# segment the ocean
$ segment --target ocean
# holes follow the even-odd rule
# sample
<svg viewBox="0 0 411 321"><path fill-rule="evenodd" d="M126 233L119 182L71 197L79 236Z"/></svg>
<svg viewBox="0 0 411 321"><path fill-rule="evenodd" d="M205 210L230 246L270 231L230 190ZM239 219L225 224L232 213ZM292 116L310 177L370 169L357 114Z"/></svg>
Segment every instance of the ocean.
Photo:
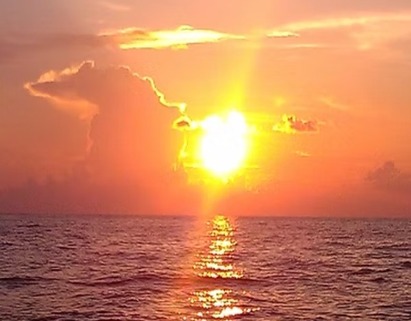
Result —
<svg viewBox="0 0 411 321"><path fill-rule="evenodd" d="M94 216L1 215L0 220L0 320L145 320L331 320L411 320L411 220L403 219L242 218L226 217L222 215L207 218L193 217Z"/></svg>

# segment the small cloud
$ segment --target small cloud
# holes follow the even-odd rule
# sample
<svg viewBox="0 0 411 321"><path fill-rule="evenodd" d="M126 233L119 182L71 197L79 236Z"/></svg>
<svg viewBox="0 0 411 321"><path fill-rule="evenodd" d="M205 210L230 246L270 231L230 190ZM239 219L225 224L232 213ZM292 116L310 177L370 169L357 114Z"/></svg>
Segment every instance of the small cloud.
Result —
<svg viewBox="0 0 411 321"><path fill-rule="evenodd" d="M306 158L311 157L311 154L307 152L303 151L297 151L294 153L300 157Z"/></svg>
<svg viewBox="0 0 411 321"><path fill-rule="evenodd" d="M301 36L297 33L292 31L290 31L273 30L268 32L267 31L266 36L269 38L288 38L297 37Z"/></svg>
<svg viewBox="0 0 411 321"><path fill-rule="evenodd" d="M283 29L289 30L290 32L294 32L310 30L328 29L343 28L348 28L356 26L362 26L381 23L388 22L407 22L411 21L411 14L407 13L385 13L387 14L371 15L355 16L339 17L306 21L302 21L293 23L283 26L282 30Z"/></svg>
<svg viewBox="0 0 411 321"><path fill-rule="evenodd" d="M292 115L288 115L284 114L281 121L273 126L273 130L276 132L291 134L293 134L299 132L314 132L318 131L317 126L317 122L315 121L298 119L296 116Z"/></svg>
<svg viewBox="0 0 411 321"><path fill-rule="evenodd" d="M188 116L184 115L175 120L173 124L173 128L179 130L183 131L192 130L196 128L195 122L191 120Z"/></svg>
<svg viewBox="0 0 411 321"><path fill-rule="evenodd" d="M333 98L328 96L321 96L320 98L319 96L319 101L329 108L340 111L345 111L349 110L349 106L337 101Z"/></svg>
<svg viewBox="0 0 411 321"><path fill-rule="evenodd" d="M386 190L394 191L407 192L411 192L411 174L401 172L392 161L386 161L383 165L372 171L370 171L366 177L366 180L371 183L374 187Z"/></svg>
<svg viewBox="0 0 411 321"><path fill-rule="evenodd" d="M208 29L196 29L190 26L181 26L176 29L164 30L155 30L151 31L142 29L130 28L119 30L109 33L101 34L100 37L104 38L116 44L123 50L136 49L156 49L173 48L178 49L185 48L189 45L208 43L216 43L229 40L241 40L246 38L241 35L230 34Z"/></svg>

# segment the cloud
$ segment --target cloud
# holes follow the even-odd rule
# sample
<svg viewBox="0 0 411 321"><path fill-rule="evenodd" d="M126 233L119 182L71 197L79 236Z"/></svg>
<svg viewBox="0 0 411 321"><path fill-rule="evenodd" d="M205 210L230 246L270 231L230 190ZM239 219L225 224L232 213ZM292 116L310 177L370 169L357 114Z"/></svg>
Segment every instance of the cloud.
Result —
<svg viewBox="0 0 411 321"><path fill-rule="evenodd" d="M317 126L317 122L315 121L298 119L296 116L292 115L288 115L284 114L281 121L273 126L273 130L276 132L291 134L297 133L300 132L314 132L318 131Z"/></svg>
<svg viewBox="0 0 411 321"><path fill-rule="evenodd" d="M173 128L184 131L191 130L195 129L197 124L186 115L183 115L174 121L173 126Z"/></svg>
<svg viewBox="0 0 411 321"><path fill-rule="evenodd" d="M184 104L167 102L163 94L156 88L153 80L147 77L142 77L134 73L128 67L113 67L105 69L97 68L93 62L84 62L79 66L69 68L59 72L50 71L41 75L37 81L25 85L32 95L39 96L54 102L62 102L69 106L79 102L85 102L94 107L90 112L90 125L89 138L91 143L90 152L87 159L88 165L96 173L96 177L111 176L115 179L129 179L142 176L142 169L155 172L170 169L177 157L181 138L177 132L172 129L173 122L185 108Z"/></svg>
<svg viewBox="0 0 411 321"><path fill-rule="evenodd" d="M286 30L290 32L297 32L302 31L324 29L347 28L358 26L363 26L387 22L411 22L411 13L386 13L386 14L340 17L312 20L291 23L281 27L281 30Z"/></svg>
<svg viewBox="0 0 411 321"><path fill-rule="evenodd" d="M243 40L246 36L232 34L206 29L197 29L190 26L181 26L175 29L151 30L133 27L115 30L98 34L52 34L45 36L21 35L12 39L0 39L0 62L4 56L17 56L25 52L39 51L44 50L71 48L118 48L123 50L142 49L182 49L195 44L216 43L231 40Z"/></svg>
<svg viewBox="0 0 411 321"><path fill-rule="evenodd" d="M322 96L318 97L319 102L332 109L337 111L344 112L348 111L350 108L348 105L338 101L332 97L328 96Z"/></svg>
<svg viewBox="0 0 411 321"><path fill-rule="evenodd" d="M0 63L28 52L51 50L59 50L69 48L89 48L94 49L103 48L117 48L121 50L176 49L185 49L193 45L219 43L229 41L259 40L263 38L282 38L299 37L295 32L275 30L267 33L255 34L235 34L209 29L200 29L190 26L184 25L173 29L168 29L152 30L141 28L131 27L107 31L96 34L77 34L66 33L50 34L45 36L23 35L15 36L12 38L0 39ZM106 6L108 2L101 2Z"/></svg>
<svg viewBox="0 0 411 321"><path fill-rule="evenodd" d="M70 48L117 48L121 50L184 49L194 45L219 43L229 41L259 41L265 38L292 38L296 40L287 40L283 43L276 44L275 48L291 49L339 47L353 45L362 50L369 49L379 43L407 36L411 27L411 13L394 13L358 15L292 22L281 26L277 26L257 33L230 33L217 30L196 28L191 26L183 25L176 28L152 30L143 28L131 27L107 31L94 34L78 34L74 33L52 34L42 36L26 34L0 39L0 63L8 62L12 58L28 52ZM126 6L115 4L109 1L101 1L100 5L117 11L128 10ZM337 34L336 29L341 29Z"/></svg>
<svg viewBox="0 0 411 321"><path fill-rule="evenodd" d="M54 108L58 104L65 104L67 108L74 108L80 102L95 107L90 112L90 117L82 121L88 123L88 131L83 134L90 142L88 148L84 147L83 154L62 177L55 178L51 176L42 180L33 180L22 186L0 191L0 208L5 211L20 212L111 213L189 213L196 210L195 204L201 204L195 201L197 190L192 188L188 189L183 170L178 171L175 166L184 142L184 135L172 127L175 120L181 127L184 117L185 105L180 103L171 103L167 101L164 94L156 87L153 79L140 76L125 66L100 68L90 61L59 71L47 71L36 81L26 84L26 88L31 95L50 102ZM46 151L45 159L51 155Z"/></svg>
<svg viewBox="0 0 411 321"><path fill-rule="evenodd" d="M126 28L103 33L98 36L102 43L113 44L124 50L137 49L159 49L172 48L177 49L186 48L191 45L210 43L217 43L227 41L251 40L260 39L265 37L272 38L283 38L298 37L299 35L294 32L275 30L265 33L250 35L252 34L239 34L227 33L215 30L207 29L198 29L188 25L184 25L174 29L154 30L150 30L135 28Z"/></svg>
<svg viewBox="0 0 411 321"><path fill-rule="evenodd" d="M347 16L334 17L292 22L275 28L272 33L296 34L300 36L296 43L289 44L285 44L284 48L307 48L306 44L310 48L318 47L325 48L327 47L332 48L353 47L359 50L366 50L371 49L393 39L397 39L408 35L411 30L411 12L387 12L389 13L369 14L354 14ZM304 46L299 45L301 41L304 41Z"/></svg>
<svg viewBox="0 0 411 321"><path fill-rule="evenodd" d="M307 157L311 157L311 154L307 152L303 151L296 151L295 154L300 157L307 158Z"/></svg>
<svg viewBox="0 0 411 321"><path fill-rule="evenodd" d="M97 114L97 110L93 106L101 106L103 102L101 101L100 97L104 97L104 93L93 93L96 95L91 97L84 90L87 86L86 82L89 80L96 84L103 83L103 86L108 86L109 80L97 78L108 76L104 73L110 73L122 83L127 81L134 82L140 81L151 91L155 93L160 103L165 106L175 108L181 112L185 112L185 103L171 103L166 100L164 95L156 86L153 80L149 77L143 77L131 72L129 68L125 67L111 68L106 71L95 68L93 61L86 61L79 65L70 67L60 71L51 70L42 74L37 81L26 83L25 87L33 96L42 97L61 104L68 103L71 107L77 102L88 102L91 109L90 113ZM109 88L112 92L114 89L120 91L119 84L109 84L113 87Z"/></svg>
<svg viewBox="0 0 411 321"><path fill-rule="evenodd" d="M391 161L388 161L376 169L372 171L370 171L366 177L366 180L371 183L374 187L390 191L411 193L411 174L402 172L396 167L395 163Z"/></svg>
<svg viewBox="0 0 411 321"><path fill-rule="evenodd" d="M207 43L215 43L230 40L241 40L245 37L241 35L230 34L212 30L202 29L196 29L190 26L180 26L180 28L168 30L158 30L150 31L134 28L129 28L108 33L101 34L100 37L107 39L116 44L122 49L152 49L175 48L184 48L189 45Z"/></svg>
<svg viewBox="0 0 411 321"><path fill-rule="evenodd" d="M266 32L266 36L269 38L287 38L300 37L300 35L298 33L291 31L273 30Z"/></svg>

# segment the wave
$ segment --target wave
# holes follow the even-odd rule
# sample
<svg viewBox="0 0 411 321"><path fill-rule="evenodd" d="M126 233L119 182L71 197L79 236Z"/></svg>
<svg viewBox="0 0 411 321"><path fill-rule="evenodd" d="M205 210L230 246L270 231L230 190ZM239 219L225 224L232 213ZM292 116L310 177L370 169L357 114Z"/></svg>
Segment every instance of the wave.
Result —
<svg viewBox="0 0 411 321"><path fill-rule="evenodd" d="M55 247L56 248L63 250L74 250L78 248L78 245L76 244L56 244Z"/></svg>
<svg viewBox="0 0 411 321"><path fill-rule="evenodd" d="M404 268L411 268L411 261L403 261L405 262L401 262L401 266Z"/></svg>
<svg viewBox="0 0 411 321"><path fill-rule="evenodd" d="M385 278L381 277L377 277L369 280L371 282L378 283L382 283L387 281Z"/></svg>
<svg viewBox="0 0 411 321"><path fill-rule="evenodd" d="M42 227L39 223L29 222L22 224L18 224L17 227L20 228L33 228Z"/></svg>
<svg viewBox="0 0 411 321"><path fill-rule="evenodd" d="M395 250L396 251L402 252L404 251L408 252L410 248L410 244L407 242L400 242L402 243L386 244L380 245L375 247L376 250L389 251Z"/></svg>
<svg viewBox="0 0 411 321"><path fill-rule="evenodd" d="M12 242L8 241L0 241L0 246L3 247L3 246L6 247L12 246L16 245Z"/></svg>
<svg viewBox="0 0 411 321"><path fill-rule="evenodd" d="M187 278L186 281L198 284L214 285L223 286L244 285L248 285L250 286L254 284L259 284L257 285L266 284L272 284L272 282L268 280L249 278L231 278L215 277L217 278L210 277L206 277L198 276L194 278Z"/></svg>
<svg viewBox="0 0 411 321"><path fill-rule="evenodd" d="M392 271L393 270L386 268L388 269L382 269L364 268L360 268L360 269L352 271L351 270L351 275L366 275L380 273L387 273Z"/></svg>
<svg viewBox="0 0 411 321"><path fill-rule="evenodd" d="M72 280L66 281L70 284L84 286L88 287L109 286L118 286L125 285L130 283L139 282L159 282L163 281L172 280L171 277L155 275L156 274L142 274L133 276L120 278L116 277L105 277L90 281L90 280L84 281L86 280Z"/></svg>
<svg viewBox="0 0 411 321"><path fill-rule="evenodd" d="M8 288L15 288L32 285L36 285L45 282L54 282L59 280L57 279L44 277L24 275L20 276L0 277L0 287L4 286Z"/></svg>
<svg viewBox="0 0 411 321"><path fill-rule="evenodd" d="M198 276L178 276L178 277L169 275L149 274L141 274L137 275L119 278L120 277L106 277L93 280L68 280L67 283L74 285L88 287L122 286L134 283L148 284L157 283L177 283L183 285L197 284L226 286L243 284L256 284L267 283L271 284L271 282L267 280L248 278L229 278L217 277L217 278Z"/></svg>

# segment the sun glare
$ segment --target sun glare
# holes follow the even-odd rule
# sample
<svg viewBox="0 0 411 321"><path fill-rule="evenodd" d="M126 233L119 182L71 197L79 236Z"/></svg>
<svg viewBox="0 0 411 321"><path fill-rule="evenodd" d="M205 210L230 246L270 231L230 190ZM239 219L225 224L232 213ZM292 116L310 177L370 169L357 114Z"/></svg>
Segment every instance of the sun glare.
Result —
<svg viewBox="0 0 411 321"><path fill-rule="evenodd" d="M201 123L204 133L200 143L200 156L203 166L214 175L218 177L225 178L241 167L245 159L247 151L247 142L246 138L247 130L247 125L244 117L242 113L236 111L232 111L225 117L214 115L207 118Z"/></svg>

